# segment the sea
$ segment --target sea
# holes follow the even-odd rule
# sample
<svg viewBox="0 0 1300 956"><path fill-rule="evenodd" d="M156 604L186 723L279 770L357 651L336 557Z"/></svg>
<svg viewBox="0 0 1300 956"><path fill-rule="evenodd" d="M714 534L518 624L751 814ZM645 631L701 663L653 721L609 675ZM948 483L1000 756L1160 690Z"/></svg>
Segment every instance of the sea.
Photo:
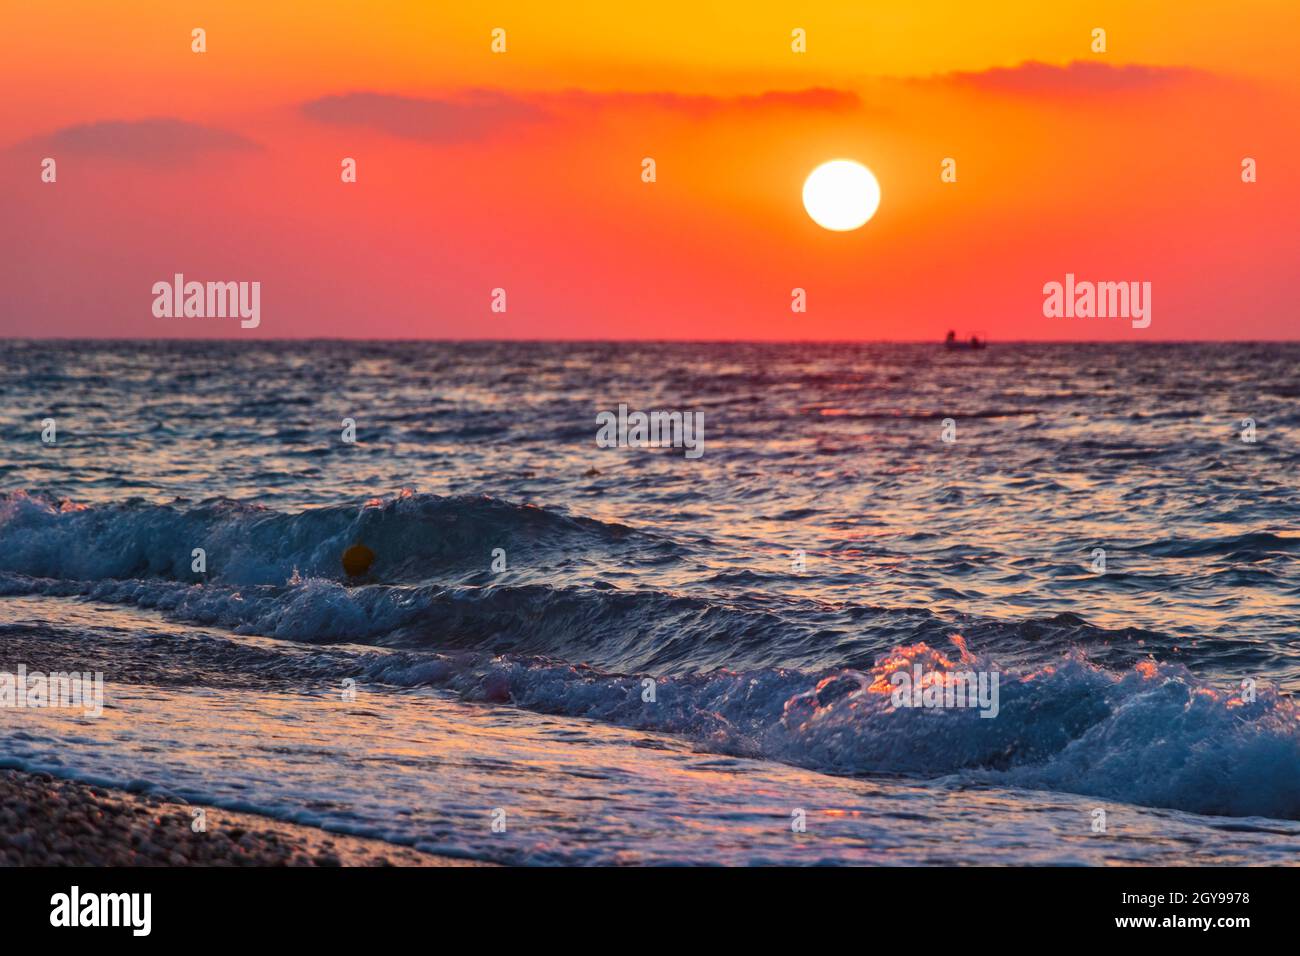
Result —
<svg viewBox="0 0 1300 956"><path fill-rule="evenodd" d="M445 854L506 864L937 865L1296 864L1300 854L1300 344L995 344L978 351L931 344L789 343L6 340L0 343L0 672L102 672L105 709L0 706L0 764L204 805L257 813ZM602 419L621 409L699 422L698 456L680 443L598 442ZM900 672L944 689L960 674L996 675L997 708L937 704L894 692ZM363 574L347 574L341 555L357 545L374 557Z"/></svg>

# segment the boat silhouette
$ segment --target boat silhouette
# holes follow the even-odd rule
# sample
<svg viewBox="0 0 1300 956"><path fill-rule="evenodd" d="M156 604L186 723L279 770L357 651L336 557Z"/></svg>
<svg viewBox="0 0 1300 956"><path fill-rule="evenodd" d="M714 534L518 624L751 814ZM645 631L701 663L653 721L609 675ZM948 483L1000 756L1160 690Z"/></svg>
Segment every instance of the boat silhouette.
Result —
<svg viewBox="0 0 1300 956"><path fill-rule="evenodd" d="M945 349L979 350L987 347L987 338L981 338L980 333L971 333L967 340L958 340L954 330L949 330L944 342Z"/></svg>

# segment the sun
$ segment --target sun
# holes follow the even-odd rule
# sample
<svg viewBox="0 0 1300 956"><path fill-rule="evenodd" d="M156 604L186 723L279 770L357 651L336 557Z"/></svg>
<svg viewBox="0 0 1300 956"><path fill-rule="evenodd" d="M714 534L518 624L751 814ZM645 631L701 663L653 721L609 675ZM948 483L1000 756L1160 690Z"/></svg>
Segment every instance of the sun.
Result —
<svg viewBox="0 0 1300 956"><path fill-rule="evenodd" d="M815 223L830 231L851 231L859 228L871 219L878 209L881 197L879 182L868 168L857 162L845 159L837 159L823 163L813 170L805 181L802 194L804 207Z"/></svg>

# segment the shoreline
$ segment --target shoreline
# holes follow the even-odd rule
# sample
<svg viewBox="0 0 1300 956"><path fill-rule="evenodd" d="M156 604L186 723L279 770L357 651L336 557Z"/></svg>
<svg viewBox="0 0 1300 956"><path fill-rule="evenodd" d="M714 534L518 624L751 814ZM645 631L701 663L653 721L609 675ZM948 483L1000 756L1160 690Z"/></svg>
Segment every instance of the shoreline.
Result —
<svg viewBox="0 0 1300 956"><path fill-rule="evenodd" d="M432 854L370 838L350 836L252 814L190 804L62 779L47 773L0 769L0 867L45 866L339 866L472 867L492 864ZM204 810L205 832L193 831L193 811Z"/></svg>

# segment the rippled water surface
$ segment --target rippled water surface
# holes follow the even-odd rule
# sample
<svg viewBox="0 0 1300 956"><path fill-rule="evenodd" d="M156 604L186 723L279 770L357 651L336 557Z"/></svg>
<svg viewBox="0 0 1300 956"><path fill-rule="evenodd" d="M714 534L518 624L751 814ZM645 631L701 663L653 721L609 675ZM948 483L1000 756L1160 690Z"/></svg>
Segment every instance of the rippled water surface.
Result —
<svg viewBox="0 0 1300 956"><path fill-rule="evenodd" d="M1192 862L1286 856L1300 818L1300 729L1292 696L1300 687L1300 347L1283 345L1006 345L972 353L915 345L289 343L0 344L0 666L99 667L111 684L109 720L1 710L10 761L149 786L488 858L520 862L1015 862L999 827L1020 828L1035 862ZM893 668L999 670L1001 712L896 710L878 688ZM598 448L596 416L623 403L633 410L703 412L705 450ZM514 802L535 827L510 845L485 843L459 814ZM1121 806L1145 837L1123 846L1086 842L1094 806ZM791 844L788 807L802 806L828 824L819 844ZM376 554L367 576L349 580L339 556L357 542ZM481 766L444 757L467 743L506 776L484 782ZM696 782L645 794L638 775L664 772ZM262 727L290 737L285 751L237 742ZM1246 820L1216 852L1200 848L1223 818ZM332 706L343 679L363 687L364 706ZM194 742L219 726L230 752L219 760ZM566 771L591 751L614 776ZM479 735L487 725L511 740L497 757ZM392 756L380 738L405 735L412 754ZM561 807L591 799L605 810L584 816ZM191 570L193 548L207 552L206 573ZM342 442L343 419L355 420L357 443ZM556 830L536 793L553 794ZM41 442L43 420L54 419L57 442ZM903 802L914 824L888 823ZM342 783L340 765L369 784Z"/></svg>

